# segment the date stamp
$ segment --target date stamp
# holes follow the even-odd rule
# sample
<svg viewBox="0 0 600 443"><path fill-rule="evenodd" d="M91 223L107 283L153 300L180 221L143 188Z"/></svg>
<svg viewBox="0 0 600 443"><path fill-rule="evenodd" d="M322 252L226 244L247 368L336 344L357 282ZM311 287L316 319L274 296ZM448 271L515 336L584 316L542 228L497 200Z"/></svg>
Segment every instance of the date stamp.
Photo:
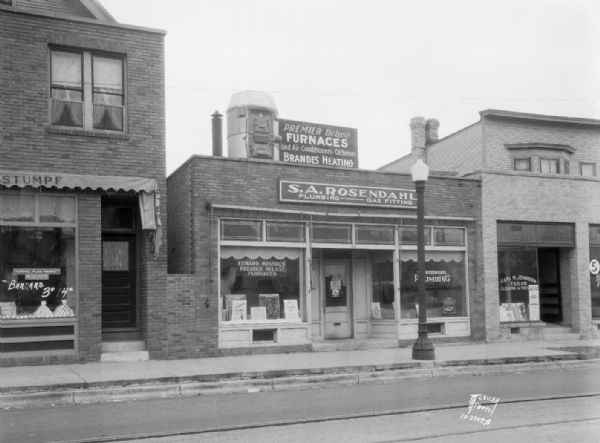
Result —
<svg viewBox="0 0 600 443"><path fill-rule="evenodd" d="M464 413L459 417L463 420L471 421L477 423L479 423L483 426L489 426L492 420L492 416L500 400L498 397L491 396L483 394L471 394L468 405L468 410L466 414Z"/></svg>

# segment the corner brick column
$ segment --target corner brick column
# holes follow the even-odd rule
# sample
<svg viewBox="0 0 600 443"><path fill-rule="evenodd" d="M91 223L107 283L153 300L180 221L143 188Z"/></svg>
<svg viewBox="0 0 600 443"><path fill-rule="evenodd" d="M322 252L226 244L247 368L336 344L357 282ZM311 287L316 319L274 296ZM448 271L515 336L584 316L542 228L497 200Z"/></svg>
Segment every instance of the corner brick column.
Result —
<svg viewBox="0 0 600 443"><path fill-rule="evenodd" d="M571 284L572 327L574 331L579 332L583 339L592 337L591 320L591 292L589 278L589 227L587 223L583 222L577 222L575 228L576 244L576 248L571 251L571 271L570 273L573 278Z"/></svg>

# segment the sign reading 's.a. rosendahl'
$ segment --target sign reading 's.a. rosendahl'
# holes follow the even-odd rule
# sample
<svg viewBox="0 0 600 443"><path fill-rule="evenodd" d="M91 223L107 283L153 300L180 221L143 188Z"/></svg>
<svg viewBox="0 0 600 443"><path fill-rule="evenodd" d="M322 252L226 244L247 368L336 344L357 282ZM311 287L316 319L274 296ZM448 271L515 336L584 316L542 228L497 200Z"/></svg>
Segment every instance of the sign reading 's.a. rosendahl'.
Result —
<svg viewBox="0 0 600 443"><path fill-rule="evenodd" d="M356 185L347 185L279 180L279 201L284 202L299 203L332 204L355 206L384 207L416 209L416 195L413 190L405 189Z"/></svg>

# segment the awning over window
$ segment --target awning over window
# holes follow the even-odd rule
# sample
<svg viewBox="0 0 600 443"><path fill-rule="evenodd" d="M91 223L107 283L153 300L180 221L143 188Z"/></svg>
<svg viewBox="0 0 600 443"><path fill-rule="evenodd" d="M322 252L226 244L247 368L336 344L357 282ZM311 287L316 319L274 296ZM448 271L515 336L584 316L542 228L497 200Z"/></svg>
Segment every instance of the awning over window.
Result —
<svg viewBox="0 0 600 443"><path fill-rule="evenodd" d="M120 191L135 192L139 194L139 200L142 229L154 231L153 235L154 253L157 257L162 240L162 231L160 219L160 198L156 179L147 178L120 176L79 175L58 173L44 173L28 171L6 171L0 170L0 187L9 188L13 187L24 188L30 187L34 188L86 190Z"/></svg>
<svg viewBox="0 0 600 443"><path fill-rule="evenodd" d="M117 191L132 191L139 192L144 191L150 193L157 191L157 183L155 179L147 178L119 176L75 175L71 174L53 173L45 173L26 171L6 171L0 170L0 186L5 187L14 187L25 188L23 187L69 189Z"/></svg>

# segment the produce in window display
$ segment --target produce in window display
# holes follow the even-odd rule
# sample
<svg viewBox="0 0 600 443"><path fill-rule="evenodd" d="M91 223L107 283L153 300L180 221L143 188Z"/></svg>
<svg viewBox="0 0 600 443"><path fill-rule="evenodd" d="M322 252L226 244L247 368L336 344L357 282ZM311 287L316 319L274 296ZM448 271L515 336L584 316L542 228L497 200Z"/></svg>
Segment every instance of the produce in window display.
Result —
<svg viewBox="0 0 600 443"><path fill-rule="evenodd" d="M60 305L55 309L54 313L54 317L74 317L75 315L72 309L68 306L66 298L61 300L61 305Z"/></svg>
<svg viewBox="0 0 600 443"><path fill-rule="evenodd" d="M35 311L32 316L35 318L50 318L54 317L54 315L51 310L47 307L46 303L48 303L44 300L42 300L40 305Z"/></svg>

